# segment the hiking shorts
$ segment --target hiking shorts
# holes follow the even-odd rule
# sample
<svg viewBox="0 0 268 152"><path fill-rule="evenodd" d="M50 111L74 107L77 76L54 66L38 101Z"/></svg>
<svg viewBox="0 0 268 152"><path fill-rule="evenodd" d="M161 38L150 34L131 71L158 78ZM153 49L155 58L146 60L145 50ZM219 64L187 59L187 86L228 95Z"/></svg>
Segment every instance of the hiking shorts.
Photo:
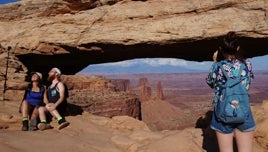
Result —
<svg viewBox="0 0 268 152"><path fill-rule="evenodd" d="M213 112L212 117L211 125L211 129L212 129L219 132L224 133L226 134L231 133L235 130L233 129L237 129L243 132L252 131L254 131L256 129L256 125L254 120L253 117L252 112L250 112L246 120L242 123L235 123L227 124L223 122L217 120L216 117L215 112Z"/></svg>
<svg viewBox="0 0 268 152"><path fill-rule="evenodd" d="M38 108L41 106L42 106L46 105L42 102L33 102L26 100L27 103L32 106Z"/></svg>
<svg viewBox="0 0 268 152"><path fill-rule="evenodd" d="M57 106L56 109L63 118L66 114L67 106L67 100L65 100Z"/></svg>

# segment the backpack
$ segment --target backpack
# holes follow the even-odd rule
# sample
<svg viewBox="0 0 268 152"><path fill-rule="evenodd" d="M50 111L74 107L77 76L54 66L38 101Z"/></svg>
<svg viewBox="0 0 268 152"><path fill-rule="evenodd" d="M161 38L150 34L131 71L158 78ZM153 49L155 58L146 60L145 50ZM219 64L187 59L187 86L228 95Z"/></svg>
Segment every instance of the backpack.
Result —
<svg viewBox="0 0 268 152"><path fill-rule="evenodd" d="M228 75L224 69L221 63L219 65L223 73L227 80L226 83L222 86L222 95L221 99L223 100L216 99L215 111L217 120L226 123L243 123L249 115L250 111L249 95L248 92L242 82L245 78L241 78L242 66L240 69L238 77L232 78L228 77ZM237 103L236 106L235 106L231 103Z"/></svg>

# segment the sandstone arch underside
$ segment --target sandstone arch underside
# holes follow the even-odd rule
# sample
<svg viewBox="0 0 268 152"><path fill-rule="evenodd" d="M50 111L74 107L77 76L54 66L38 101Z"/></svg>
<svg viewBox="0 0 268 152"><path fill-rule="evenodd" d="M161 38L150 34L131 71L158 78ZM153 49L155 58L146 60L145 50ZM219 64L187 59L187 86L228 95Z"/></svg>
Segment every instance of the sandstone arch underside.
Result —
<svg viewBox="0 0 268 152"><path fill-rule="evenodd" d="M179 58L194 61L209 61L214 51L218 48L221 37L229 31L235 31L241 36L241 45L245 52L245 57L254 57L268 54L268 22L267 11L268 5L266 0L255 0L257 1L246 0L210 1L212 0L198 1L168 0L164 1L158 0L136 1L126 0L100 1L84 0L86 1L58 0L45 1L39 0L24 0L20 2L8 5L0 6L0 42L3 48L1 52L5 56L7 47L11 46L11 54L17 62L17 67L20 63L30 71L38 70L45 74L52 67L57 66L63 70L65 74L74 74L91 64L118 61L130 59L147 57L152 58L158 57L173 58ZM4 67L6 62L1 61L1 67Z"/></svg>
<svg viewBox="0 0 268 152"><path fill-rule="evenodd" d="M65 46L60 46L71 53L67 53L55 55L29 54L17 55L20 61L31 71L40 70L44 73L48 71L50 67L57 66L62 69L65 73L71 75L76 73L80 71L86 67L91 64L103 63L119 61L138 58L155 58L159 57L166 58L177 58L184 59L192 61L210 61L213 53L219 44L217 39L210 39L208 40L202 40L193 42L189 42L166 44L142 44L130 45L108 44L87 44L87 46L92 47L99 47L100 51L81 51L75 47ZM245 49L245 57L252 57L266 55L268 54L268 38L242 38L242 45Z"/></svg>

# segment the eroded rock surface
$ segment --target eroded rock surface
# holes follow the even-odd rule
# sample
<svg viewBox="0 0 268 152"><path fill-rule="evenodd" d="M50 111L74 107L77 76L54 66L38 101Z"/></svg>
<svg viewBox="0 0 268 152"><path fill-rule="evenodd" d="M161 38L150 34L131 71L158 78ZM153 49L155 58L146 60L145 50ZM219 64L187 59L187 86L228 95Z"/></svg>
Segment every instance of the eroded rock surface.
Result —
<svg viewBox="0 0 268 152"><path fill-rule="evenodd" d="M219 39L229 31L236 31L241 37L242 48L244 48L246 57L258 56L267 54L268 42L267 44L268 32L267 15L268 2L264 0L234 0L214 1L210 0L200 1L168 0L164 1L160 0L133 1L129 0L103 0L99 1L91 0L76 1L72 0L50 0L46 1L36 0L24 0L17 3L0 6L0 43L6 49L9 45L13 48L10 54L17 57L20 62L30 70L36 70L36 67L41 68L44 73L52 66L56 65L62 69L67 74L73 74L84 68L89 64L96 63L108 62L145 57L172 57L198 61L211 60L211 56L220 43Z"/></svg>

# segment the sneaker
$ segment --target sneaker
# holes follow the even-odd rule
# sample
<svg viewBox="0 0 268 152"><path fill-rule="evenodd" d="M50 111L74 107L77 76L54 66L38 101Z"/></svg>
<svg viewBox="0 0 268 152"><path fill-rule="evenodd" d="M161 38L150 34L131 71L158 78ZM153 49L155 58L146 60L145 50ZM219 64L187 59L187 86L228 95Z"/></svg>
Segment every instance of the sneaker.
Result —
<svg viewBox="0 0 268 152"><path fill-rule="evenodd" d="M34 131L38 129L37 126L37 120L35 119L31 119L30 122L29 131Z"/></svg>
<svg viewBox="0 0 268 152"><path fill-rule="evenodd" d="M43 131L44 130L54 128L49 124L45 123L41 122L43 123L39 123L37 126L39 130Z"/></svg>
<svg viewBox="0 0 268 152"><path fill-rule="evenodd" d="M60 130L68 126L69 126L70 123L65 120L66 119L62 119L58 121L59 127L58 125L58 130Z"/></svg>
<svg viewBox="0 0 268 152"><path fill-rule="evenodd" d="M28 125L29 121L27 120L23 120L22 122L22 126L23 125L21 130L24 131L28 131L29 127L29 123Z"/></svg>

